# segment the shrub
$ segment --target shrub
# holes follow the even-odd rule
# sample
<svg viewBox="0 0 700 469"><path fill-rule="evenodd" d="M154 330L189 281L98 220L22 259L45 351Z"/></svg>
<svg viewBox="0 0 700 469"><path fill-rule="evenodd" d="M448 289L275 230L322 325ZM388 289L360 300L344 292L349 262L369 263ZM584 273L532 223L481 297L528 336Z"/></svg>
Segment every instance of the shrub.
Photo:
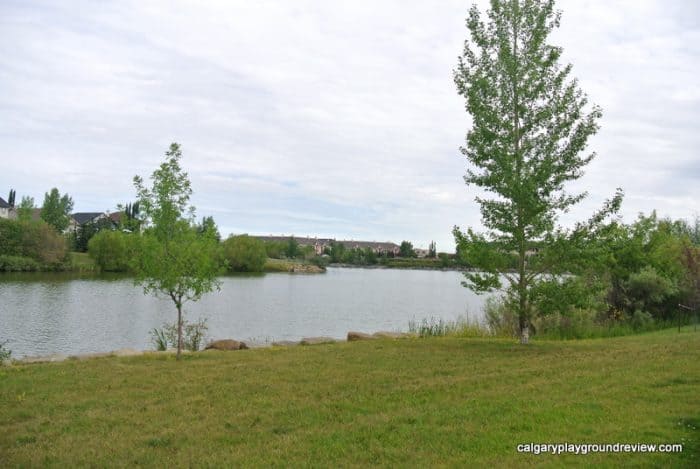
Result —
<svg viewBox="0 0 700 469"><path fill-rule="evenodd" d="M267 256L264 243L258 239L250 237L246 235L231 236L223 242L224 257L228 263L229 270L233 272L262 272L266 262Z"/></svg>
<svg viewBox="0 0 700 469"><path fill-rule="evenodd" d="M8 349L5 347L8 341L2 341L4 342L0 342L0 366L1 366L11 359L12 351Z"/></svg>
<svg viewBox="0 0 700 469"><path fill-rule="evenodd" d="M484 310L486 323L491 333L497 336L510 337L519 337L519 323L517 315L514 311L508 304L505 298L501 297L491 296L486 299Z"/></svg>
<svg viewBox="0 0 700 469"><path fill-rule="evenodd" d="M153 328L150 332L152 341L157 351L165 351L168 347L168 340L163 329Z"/></svg>
<svg viewBox="0 0 700 469"><path fill-rule="evenodd" d="M135 235L124 233L119 231L103 230L92 237L88 243L88 252L102 271L124 272L129 270L129 266L135 255Z"/></svg>
<svg viewBox="0 0 700 469"><path fill-rule="evenodd" d="M56 266L67 259L68 251L68 244L66 238L45 222L41 221L35 222L19 222L22 226L22 255L32 258L49 266Z"/></svg>
<svg viewBox="0 0 700 469"><path fill-rule="evenodd" d="M42 266L35 260L27 257L17 256L0 255L0 271L9 272L19 272L38 271L42 269Z"/></svg>
<svg viewBox="0 0 700 469"><path fill-rule="evenodd" d="M477 321L474 321L467 318L461 317L453 321L447 321L432 317L429 319L424 319L419 323L414 320L409 321L408 330L412 333L416 334L420 337L436 337L441 336L464 337L483 337L493 335L489 329Z"/></svg>
<svg viewBox="0 0 700 469"><path fill-rule="evenodd" d="M632 327L635 331L642 331L653 330L655 322L652 316L649 312L638 310L636 310L633 314L630 319L630 323Z"/></svg>
<svg viewBox="0 0 700 469"><path fill-rule="evenodd" d="M194 351L200 350L205 341L208 328L206 319L200 318L196 323L190 323L183 319L183 348L187 350ZM170 324L164 324L161 329L155 328L151 330L152 341L158 351L166 350L168 346L175 348L177 347L177 337L178 333L177 326L177 322Z"/></svg>
<svg viewBox="0 0 700 469"><path fill-rule="evenodd" d="M629 304L635 311L639 309L656 313L657 317L663 316L663 312L670 308L664 308L664 303L667 299L672 298L679 293L677 287L674 282L664 276L659 274L653 267L648 266L635 273L631 274L626 284L625 290L627 294ZM672 304L677 304L677 301Z"/></svg>

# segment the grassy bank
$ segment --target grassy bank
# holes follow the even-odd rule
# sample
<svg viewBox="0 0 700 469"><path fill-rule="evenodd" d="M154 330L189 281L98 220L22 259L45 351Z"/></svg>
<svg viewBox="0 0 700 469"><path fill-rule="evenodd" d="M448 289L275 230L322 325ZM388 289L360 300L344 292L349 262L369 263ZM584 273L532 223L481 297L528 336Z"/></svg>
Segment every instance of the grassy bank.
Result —
<svg viewBox="0 0 700 469"><path fill-rule="evenodd" d="M570 342L540 342L525 348L504 340L440 338L358 342L319 346L194 354L177 364L171 356L158 355L129 358L108 358L0 369L0 466L150 465L167 466L403 466L412 467L485 465L510 466L540 465L697 467L700 456L700 334L686 328L681 335L671 330L624 338ZM516 444L533 442L612 443L684 443L683 454L652 454L524 455L516 452Z"/></svg>

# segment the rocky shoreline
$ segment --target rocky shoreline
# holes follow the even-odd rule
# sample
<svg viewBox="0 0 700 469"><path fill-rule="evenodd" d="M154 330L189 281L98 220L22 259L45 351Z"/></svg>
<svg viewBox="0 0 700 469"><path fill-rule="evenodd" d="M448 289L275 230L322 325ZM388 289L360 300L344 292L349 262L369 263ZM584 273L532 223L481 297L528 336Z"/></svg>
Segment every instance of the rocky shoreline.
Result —
<svg viewBox="0 0 700 469"><path fill-rule="evenodd" d="M182 349L181 353L207 353L211 351L228 351L267 348L278 348L300 346L308 346L367 340L392 340L410 338L416 338L417 334L388 331L381 331L373 333L366 333L354 331L349 331L345 340L322 336L318 337L306 337L297 341L285 340L266 343L248 343L231 339L212 341L202 351L194 352ZM69 360L84 360L109 357L125 357L147 355L172 354L176 353L176 349L169 349L165 351L143 350L138 350L131 348L124 348L112 351L69 355L60 353L41 356L31 356L12 360L4 365L13 364L22 365L26 364L63 362Z"/></svg>

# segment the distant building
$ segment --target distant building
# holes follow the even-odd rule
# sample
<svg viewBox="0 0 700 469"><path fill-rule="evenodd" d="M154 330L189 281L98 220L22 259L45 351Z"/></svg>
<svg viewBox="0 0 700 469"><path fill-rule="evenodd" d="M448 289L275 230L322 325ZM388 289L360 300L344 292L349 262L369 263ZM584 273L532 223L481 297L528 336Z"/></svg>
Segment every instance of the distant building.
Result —
<svg viewBox="0 0 700 469"><path fill-rule="evenodd" d="M323 254L324 250L331 247L332 243L343 244L346 249L363 249L370 248L374 252L379 255L390 253L394 255L398 255L400 251L400 247L394 243L390 242L359 241L351 240L337 240L328 238L304 237L298 237L294 236L294 238L300 246L312 246L317 255ZM252 236L264 242L281 242L288 243L293 236Z"/></svg>
<svg viewBox="0 0 700 469"><path fill-rule="evenodd" d="M429 250L427 249L415 248L414 251L416 253L416 257L420 258L424 258L428 257L429 253Z"/></svg>
<svg viewBox="0 0 700 469"><path fill-rule="evenodd" d="M0 218L12 219L16 218L16 212L14 206L11 205L2 198L0 196Z"/></svg>

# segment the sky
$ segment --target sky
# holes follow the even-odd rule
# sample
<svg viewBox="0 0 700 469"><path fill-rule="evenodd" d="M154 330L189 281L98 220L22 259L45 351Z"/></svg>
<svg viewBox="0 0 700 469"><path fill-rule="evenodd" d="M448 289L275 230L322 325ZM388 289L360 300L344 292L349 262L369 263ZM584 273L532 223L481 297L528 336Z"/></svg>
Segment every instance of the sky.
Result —
<svg viewBox="0 0 700 469"><path fill-rule="evenodd" d="M434 239L439 251L453 251L452 226L481 228L475 189L464 184L467 162L459 151L471 122L451 77L468 33L464 22L471 2L453 1L161 1L64 1L0 0L0 196L6 199L11 188L41 204L45 192L54 186L74 199L76 211L112 211L135 198L134 174L148 178L160 163L171 141L182 144L182 164L191 179L197 216L213 216L223 234L270 234L402 242L407 239L423 249ZM627 222L655 208L660 216L691 219L697 214L700 195L700 1L686 0L561 0L562 22L549 41L564 48L563 61L574 65L572 74L593 103L602 107L601 130L590 140L588 150L598 153L582 178L569 185L570 191L588 191L588 197L559 220L565 226L590 216L619 186L626 192L621 214Z"/></svg>

